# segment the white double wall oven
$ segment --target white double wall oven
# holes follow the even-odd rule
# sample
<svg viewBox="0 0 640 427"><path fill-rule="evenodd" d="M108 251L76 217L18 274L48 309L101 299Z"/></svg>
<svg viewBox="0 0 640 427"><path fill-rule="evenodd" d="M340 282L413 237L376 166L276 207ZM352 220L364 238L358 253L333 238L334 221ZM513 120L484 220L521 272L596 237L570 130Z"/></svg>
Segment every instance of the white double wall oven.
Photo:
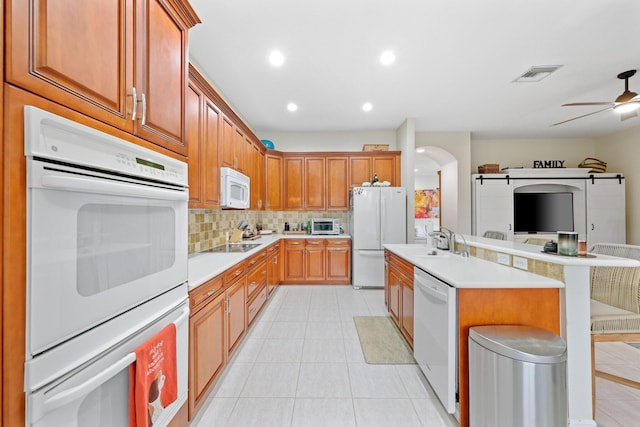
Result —
<svg viewBox="0 0 640 427"><path fill-rule="evenodd" d="M188 211L187 164L182 162L28 105L25 109L25 154L27 158L27 330L25 371L26 417L28 426L91 426L128 425L129 366L135 362L135 349L170 323L176 323L178 399L168 406L154 425L166 425L186 401L188 357L187 246Z"/></svg>

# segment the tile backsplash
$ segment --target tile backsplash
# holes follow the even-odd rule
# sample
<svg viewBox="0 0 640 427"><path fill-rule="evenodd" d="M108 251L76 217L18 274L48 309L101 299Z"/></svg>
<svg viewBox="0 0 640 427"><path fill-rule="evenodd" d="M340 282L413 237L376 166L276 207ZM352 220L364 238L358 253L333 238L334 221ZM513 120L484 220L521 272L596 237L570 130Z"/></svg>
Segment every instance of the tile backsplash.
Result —
<svg viewBox="0 0 640 427"><path fill-rule="evenodd" d="M217 210L189 209L189 232L188 252L191 253L203 251L225 243L225 233L234 229L241 220L246 220L251 228L260 223L265 230L275 230L278 234L283 231L284 223L295 224L306 222L312 218L338 218L346 233L348 233L348 211L261 211L239 210Z"/></svg>

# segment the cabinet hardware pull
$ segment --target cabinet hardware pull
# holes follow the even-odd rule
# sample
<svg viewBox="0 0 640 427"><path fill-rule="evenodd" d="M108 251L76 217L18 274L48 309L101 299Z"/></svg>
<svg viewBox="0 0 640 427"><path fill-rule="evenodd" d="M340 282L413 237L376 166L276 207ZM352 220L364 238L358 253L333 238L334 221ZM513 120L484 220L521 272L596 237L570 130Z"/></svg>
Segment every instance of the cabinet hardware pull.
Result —
<svg viewBox="0 0 640 427"><path fill-rule="evenodd" d="M131 120L135 122L137 115L137 94L136 89L134 86L132 89L132 94L129 96L132 96L132 109Z"/></svg>
<svg viewBox="0 0 640 427"><path fill-rule="evenodd" d="M142 100L142 115L141 124L143 127L146 123L146 98L144 93L141 94Z"/></svg>
<svg viewBox="0 0 640 427"><path fill-rule="evenodd" d="M214 294L217 290L218 289L215 289L211 290L207 292L207 296L210 296Z"/></svg>

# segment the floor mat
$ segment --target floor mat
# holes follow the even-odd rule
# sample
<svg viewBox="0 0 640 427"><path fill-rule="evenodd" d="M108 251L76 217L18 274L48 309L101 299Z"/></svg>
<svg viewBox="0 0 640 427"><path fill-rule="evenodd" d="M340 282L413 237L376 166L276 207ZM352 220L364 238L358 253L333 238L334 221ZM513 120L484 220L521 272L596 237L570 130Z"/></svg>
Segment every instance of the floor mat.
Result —
<svg viewBox="0 0 640 427"><path fill-rule="evenodd" d="M354 320L357 330L364 357L367 363L372 364L415 364L412 351L389 316L354 316Z"/></svg>

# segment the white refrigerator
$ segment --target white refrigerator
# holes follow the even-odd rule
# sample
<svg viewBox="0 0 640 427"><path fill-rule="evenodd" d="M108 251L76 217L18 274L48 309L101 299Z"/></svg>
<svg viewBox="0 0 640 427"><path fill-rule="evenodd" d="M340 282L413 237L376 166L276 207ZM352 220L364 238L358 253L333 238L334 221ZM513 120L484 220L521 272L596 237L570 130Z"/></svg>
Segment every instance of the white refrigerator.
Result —
<svg viewBox="0 0 640 427"><path fill-rule="evenodd" d="M397 243L406 243L406 190L402 187L356 187L351 190L350 199L350 232L352 236L352 284L354 288L373 287L384 287L384 244Z"/></svg>

